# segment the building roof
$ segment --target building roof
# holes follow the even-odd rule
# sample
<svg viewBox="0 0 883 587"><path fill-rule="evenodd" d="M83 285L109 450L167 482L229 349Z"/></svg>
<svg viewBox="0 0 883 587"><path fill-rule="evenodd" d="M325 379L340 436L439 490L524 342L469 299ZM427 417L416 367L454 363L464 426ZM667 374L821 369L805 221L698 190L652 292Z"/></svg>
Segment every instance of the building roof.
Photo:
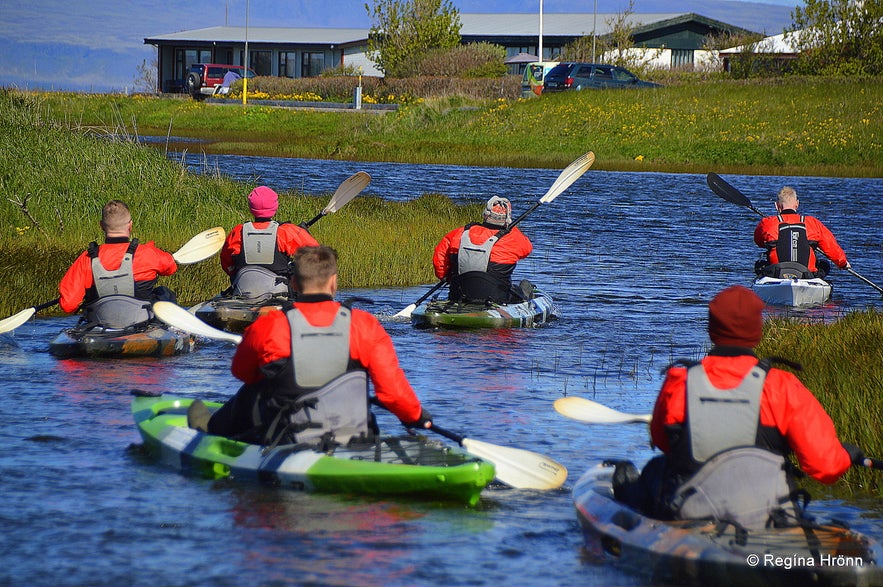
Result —
<svg viewBox="0 0 883 587"><path fill-rule="evenodd" d="M260 27L248 27L247 38L249 43L297 44L322 45L338 45L366 41L368 36L369 29ZM244 43L246 38L246 27L230 26L218 26L200 29L188 30L143 39L145 44L155 44L159 42L215 42Z"/></svg>
<svg viewBox="0 0 883 587"><path fill-rule="evenodd" d="M301 44L318 45L338 45L367 42L370 30L366 28L299 28L277 27L248 27L249 43ZM539 35L539 18L537 14L460 14L461 28L460 37L533 37ZM609 23L622 16L617 14L572 13L568 14L555 13L543 15L543 36L556 37L588 36L595 28L597 35L602 36L612 31ZM145 44L176 42L221 42L244 43L246 36L245 26L217 26L154 36L144 39ZM651 30L659 21L668 22L677 19L694 17L717 23L696 15L681 13L634 13L626 16L626 24ZM723 23L718 24L729 27Z"/></svg>

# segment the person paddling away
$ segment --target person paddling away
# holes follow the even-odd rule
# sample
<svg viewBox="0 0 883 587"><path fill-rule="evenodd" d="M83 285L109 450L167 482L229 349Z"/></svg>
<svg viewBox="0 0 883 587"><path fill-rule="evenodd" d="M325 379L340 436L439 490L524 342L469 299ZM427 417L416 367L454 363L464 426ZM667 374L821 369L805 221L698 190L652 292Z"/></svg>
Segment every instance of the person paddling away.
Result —
<svg viewBox="0 0 883 587"><path fill-rule="evenodd" d="M369 409L368 378L373 383L376 403L393 413L408 427L431 427L431 415L424 409L399 365L391 338L372 314L333 301L337 286L337 253L328 246L300 248L293 258L293 286L298 293L296 302L262 316L247 328L233 358L231 372L245 383L234 396L212 415L201 401L194 402L188 412L188 425L206 432L258 444L301 443L325 445L372 440L378 431Z"/></svg>
<svg viewBox="0 0 883 587"><path fill-rule="evenodd" d="M108 328L124 328L145 323L152 319L151 302L160 300L176 302L175 292L164 286L155 286L158 276L168 276L176 273L177 265L172 255L156 247L153 242L141 243L131 237L133 224L129 208L123 201L111 200L103 207L100 225L105 235L105 244L90 243L87 249L74 262L59 283L60 307L64 312L73 313L83 304L82 322Z"/></svg>
<svg viewBox="0 0 883 587"><path fill-rule="evenodd" d="M801 512L790 477L797 472L786 458L792 450L803 472L822 483L831 484L864 458L859 447L839 441L832 421L813 394L793 374L770 366L770 359L758 360L752 349L761 342L763 301L747 287L733 286L722 290L708 305L708 331L714 346L700 362L680 361L669 367L654 409L650 428L652 444L665 454L649 461L639 476L633 464L625 462L617 464L613 478L615 497L650 516L662 519L710 519L737 524L747 529L761 528L768 524L793 524Z"/></svg>
<svg viewBox="0 0 883 587"><path fill-rule="evenodd" d="M517 290L512 287L511 276L519 260L526 258L532 251L532 243L516 226L510 229L512 206L507 198L493 197L487 201L482 224L473 223L453 230L444 236L434 249L433 263L436 276L449 282L449 297L450 301L509 303L513 301L519 302L531 298L533 287L524 279Z"/></svg>
<svg viewBox="0 0 883 587"><path fill-rule="evenodd" d="M782 277L786 274L793 275L795 270L799 270L797 278L825 277L831 269L828 260L816 258L816 246L842 270L851 267L844 252L829 229L819 220L811 216L797 214L799 202L796 192L792 187L786 186L779 191L776 203L777 215L765 217L757 225L754 234L755 243L766 250L764 258L756 262L755 269L758 274L773 277Z"/></svg>
<svg viewBox="0 0 883 587"><path fill-rule="evenodd" d="M301 246L315 246L319 244L305 228L286 222L276 222L273 218L278 208L278 194L267 186L259 186L248 195L248 205L255 220L235 226L230 232L220 252L220 261L223 269L231 279L231 287L225 294L249 299L278 296L288 297L290 293L289 286L289 259Z"/></svg>

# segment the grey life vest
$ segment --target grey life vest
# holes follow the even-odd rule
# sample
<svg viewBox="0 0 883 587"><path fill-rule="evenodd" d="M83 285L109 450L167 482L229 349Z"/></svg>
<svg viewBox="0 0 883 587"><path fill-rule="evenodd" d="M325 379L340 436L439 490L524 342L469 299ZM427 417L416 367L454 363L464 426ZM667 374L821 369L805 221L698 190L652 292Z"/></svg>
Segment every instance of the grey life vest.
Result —
<svg viewBox="0 0 883 587"><path fill-rule="evenodd" d="M727 390L716 389L710 382L703 366L699 364L689 368L687 374L687 424L691 441L690 449L694 459L703 465L692 477L678 487L672 500L672 510L679 519L710 519L734 523L748 530L763 528L776 512L796 517L796 506L792 501L793 488L787 474L784 457L756 446L762 392L767 370L760 365L753 367L737 387Z"/></svg>
<svg viewBox="0 0 883 587"><path fill-rule="evenodd" d="M97 244L91 242L89 250L94 287L99 298L84 307L84 318L86 322L99 325L106 328L124 328L147 322L153 318L150 302L135 298L135 283L133 267L133 258L138 245L137 239L132 239L123 257L120 267L116 270L107 270L100 261Z"/></svg>
<svg viewBox="0 0 883 587"><path fill-rule="evenodd" d="M233 295L249 299L265 297L271 297L277 295L286 296L289 292L288 279L270 269L276 258L276 237L279 224L272 220L265 229L257 229L252 222L244 223L242 230L242 254L245 265L238 270L232 281Z"/></svg>
<svg viewBox="0 0 883 587"><path fill-rule="evenodd" d="M243 224L242 233L242 249L244 256L245 263L249 265L269 265L274 262L276 247L276 235L279 224L274 221L270 221L268 227L261 229L254 228L254 222L248 222Z"/></svg>
<svg viewBox="0 0 883 587"><path fill-rule="evenodd" d="M294 308L287 312L291 335L293 370L296 389L304 391L293 399L285 399L280 413L284 418L288 440L294 443L317 443L331 441L345 445L353 438L369 438L368 378L364 370L347 371L350 358L350 335L351 309L341 306L332 324L326 327L312 326L300 311ZM274 426L271 426L267 436L272 436Z"/></svg>
<svg viewBox="0 0 883 587"><path fill-rule="evenodd" d="M103 265L98 255L98 249L90 244L89 252L94 285L96 291L99 298L117 294L135 297L135 283L133 267L133 258L138 245L137 239L132 239L124 255L119 268L115 270L107 270Z"/></svg>
<svg viewBox="0 0 883 587"><path fill-rule="evenodd" d="M491 250L495 243L499 240L497 235L492 236L482 244L478 245L473 242L470 235L471 227L462 233L459 247L458 258L458 273L461 275L465 273L473 271L486 272L488 267Z"/></svg>
<svg viewBox="0 0 883 587"><path fill-rule="evenodd" d="M689 368L687 372L686 392L687 398L687 423L691 444L690 448L693 459L699 463L703 463L713 456L727 449L755 445L759 423L760 402L766 371L758 365L752 368L738 386L732 389L722 390L712 385L702 365L698 364Z"/></svg>

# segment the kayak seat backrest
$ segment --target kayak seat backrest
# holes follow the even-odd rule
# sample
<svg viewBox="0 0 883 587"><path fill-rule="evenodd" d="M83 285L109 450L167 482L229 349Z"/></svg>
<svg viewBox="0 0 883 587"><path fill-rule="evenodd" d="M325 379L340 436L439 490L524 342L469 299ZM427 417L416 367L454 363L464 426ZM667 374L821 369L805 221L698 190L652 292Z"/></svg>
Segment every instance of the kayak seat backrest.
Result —
<svg viewBox="0 0 883 587"><path fill-rule="evenodd" d="M735 523L748 530L763 529L775 513L780 517L783 510L794 518L797 514L792 499L793 488L786 473L786 465L783 457L757 447L743 447L724 451L708 460L692 477L678 488L672 501L672 508L677 519L712 519L719 522Z"/></svg>
<svg viewBox="0 0 883 587"><path fill-rule="evenodd" d="M767 265L762 270L762 275L775 278L784 279L810 279L816 277L805 265L795 262L782 262L775 264Z"/></svg>
<svg viewBox="0 0 883 587"><path fill-rule="evenodd" d="M296 444L315 444L326 443L330 440L343 446L351 442L368 442L373 438L369 406L367 373L361 369L344 373L319 389L291 399L272 398L271 402L278 402L279 412L267 432L268 443L280 441Z"/></svg>
<svg viewBox="0 0 883 587"><path fill-rule="evenodd" d="M106 328L125 328L147 323L153 318L150 302L125 295L117 294L103 297L84 307L84 318L87 323L99 325Z"/></svg>
<svg viewBox="0 0 883 587"><path fill-rule="evenodd" d="M279 275L264 267L258 266L245 266L237 272L232 284L232 292L234 296L251 299L267 296L280 295L287 295L289 291L287 278Z"/></svg>
<svg viewBox="0 0 883 587"><path fill-rule="evenodd" d="M510 302L511 288L510 284L502 282L497 278L483 271L470 271L457 276L450 288L450 296L452 300L468 302L483 303L490 301L504 304Z"/></svg>

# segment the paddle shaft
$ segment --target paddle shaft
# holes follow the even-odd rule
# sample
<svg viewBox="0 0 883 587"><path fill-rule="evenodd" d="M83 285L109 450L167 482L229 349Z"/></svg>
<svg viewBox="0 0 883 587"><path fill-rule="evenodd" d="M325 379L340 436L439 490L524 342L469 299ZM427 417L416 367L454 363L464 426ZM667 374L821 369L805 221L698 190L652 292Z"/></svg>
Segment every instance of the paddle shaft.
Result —
<svg viewBox="0 0 883 587"><path fill-rule="evenodd" d="M429 429L455 442L461 446L465 437L460 436L455 433L442 428L434 424L433 423Z"/></svg>
<svg viewBox="0 0 883 587"><path fill-rule="evenodd" d="M56 299L34 306L33 307L35 311L39 311L56 305L60 302L60 298L56 298Z"/></svg>
<svg viewBox="0 0 883 587"><path fill-rule="evenodd" d="M714 193L723 199L732 203L748 208L760 216L765 218L765 214L752 205L749 199L737 189L715 174L709 173L707 177L707 183ZM875 289L883 295L883 287L876 284L869 279L861 275L850 267L846 267L846 271ZM813 248L818 252L827 257L823 250Z"/></svg>

